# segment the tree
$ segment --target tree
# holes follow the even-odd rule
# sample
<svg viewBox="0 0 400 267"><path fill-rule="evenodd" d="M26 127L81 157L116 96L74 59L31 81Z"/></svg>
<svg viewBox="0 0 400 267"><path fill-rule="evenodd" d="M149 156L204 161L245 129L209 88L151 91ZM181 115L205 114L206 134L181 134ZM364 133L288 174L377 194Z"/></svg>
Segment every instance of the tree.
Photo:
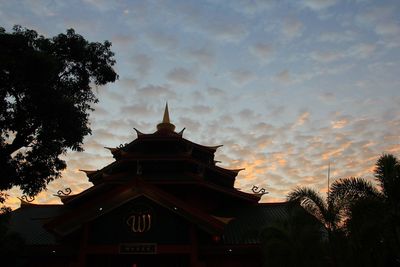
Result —
<svg viewBox="0 0 400 267"><path fill-rule="evenodd" d="M297 202L307 211L315 217L324 225L325 225L329 234L333 232L338 229L338 225L341 219L340 208L335 200L329 197L326 202L321 195L314 190L310 188L304 187L297 187L292 191L288 194L287 199L290 202Z"/></svg>
<svg viewBox="0 0 400 267"><path fill-rule="evenodd" d="M389 264L396 266L400 266L400 162L396 157L390 154L384 154L377 160L375 171L375 177L381 188L383 198L383 202L385 214L383 218L384 222L385 231L383 235L383 240L387 247L388 251L391 255L387 255L393 260Z"/></svg>
<svg viewBox="0 0 400 267"><path fill-rule="evenodd" d="M337 180L331 185L326 201L315 191L306 187L298 187L288 194L288 200L297 202L322 223L327 227L331 255L333 264L339 266L400 266L400 163L397 158L389 154L384 154L376 161L375 176L380 188L376 188L372 183L361 178L351 177Z"/></svg>
<svg viewBox="0 0 400 267"><path fill-rule="evenodd" d="M271 267L276 266L326 266L326 234L321 223L296 204L288 208L288 216L284 219L274 221L267 225L260 233L260 238L265 258L265 266Z"/></svg>
<svg viewBox="0 0 400 267"><path fill-rule="evenodd" d="M352 177L337 180L333 183L330 189L330 198L334 199L338 202L340 202L343 221L342 220L341 226L345 234L348 253L351 256L347 258L347 263L356 266L382 266L384 250L381 243L381 219L384 215L382 203L382 195L372 184L372 183L361 178L356 178Z"/></svg>
<svg viewBox="0 0 400 267"><path fill-rule="evenodd" d="M324 199L319 193L314 190L310 188L304 187L297 187L292 191L288 194L287 199L290 202L298 203L308 212L312 215L323 224L326 228L328 236L328 242L329 248L328 248L332 263L334 266L338 266L340 261L343 259L339 259L339 254L342 255L337 248L337 244L341 243L343 236L340 230L340 224L342 217L341 206L339 202L329 196L326 201Z"/></svg>
<svg viewBox="0 0 400 267"><path fill-rule="evenodd" d="M48 38L38 35L36 31L15 26L10 34L0 27L0 190L7 190L14 186L19 186L25 194L34 195L44 189L50 181L60 177L62 170L66 168L66 163L59 157L70 149L76 151L82 151L83 137L91 133L88 123L89 112L93 110L92 105L99 101L92 90L92 86L104 85L110 82L114 82L118 77L112 66L115 65L114 54L110 49L111 43L107 41L103 43L88 41L71 29L52 38Z"/></svg>
<svg viewBox="0 0 400 267"><path fill-rule="evenodd" d="M350 178L340 179L334 182L330 189L329 198L336 206L340 207L339 211L342 219L341 226L346 233L346 237L353 252L353 256L354 264L360 266L400 266L400 164L396 157L389 154L385 154L380 157L376 163L375 176L380 188L376 188L372 183L361 178Z"/></svg>

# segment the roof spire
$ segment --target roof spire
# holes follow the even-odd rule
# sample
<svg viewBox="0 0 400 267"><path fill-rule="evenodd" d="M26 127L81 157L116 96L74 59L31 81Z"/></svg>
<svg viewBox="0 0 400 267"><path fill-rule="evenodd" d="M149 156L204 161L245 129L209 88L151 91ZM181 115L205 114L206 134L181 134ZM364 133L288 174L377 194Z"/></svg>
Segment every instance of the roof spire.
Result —
<svg viewBox="0 0 400 267"><path fill-rule="evenodd" d="M164 112L163 119L162 123L170 123L169 113L168 108L168 102L166 102L166 104Z"/></svg>
<svg viewBox="0 0 400 267"><path fill-rule="evenodd" d="M174 132L175 128L175 125L171 124L170 121L168 108L168 104L167 102L165 108L162 122L157 125L157 131L160 132Z"/></svg>

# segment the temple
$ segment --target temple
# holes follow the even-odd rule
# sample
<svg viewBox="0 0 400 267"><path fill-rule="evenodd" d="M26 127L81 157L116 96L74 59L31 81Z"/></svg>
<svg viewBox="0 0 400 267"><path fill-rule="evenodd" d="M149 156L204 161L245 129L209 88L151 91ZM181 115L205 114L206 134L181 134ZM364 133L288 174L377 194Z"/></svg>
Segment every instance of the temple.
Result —
<svg viewBox="0 0 400 267"><path fill-rule="evenodd" d="M234 188L235 179L240 169L227 169L217 166L214 155L219 146L205 146L194 143L183 137L183 130L175 133L175 127L170 121L168 106L166 106L162 122L158 124L155 133L146 134L136 130L137 138L130 143L113 148L108 148L116 161L99 170L83 170L93 186L75 196L61 190L58 194L63 204L51 205L42 205L30 203L22 200L21 207L12 212L10 221L11 229L21 235L26 241L21 259L26 261L29 266L94 266L98 267L115 266L133 267L154 266L220 266L262 266L263 258L259 235L263 228L273 220L286 218L288 203L259 203L262 193L246 193Z"/></svg>

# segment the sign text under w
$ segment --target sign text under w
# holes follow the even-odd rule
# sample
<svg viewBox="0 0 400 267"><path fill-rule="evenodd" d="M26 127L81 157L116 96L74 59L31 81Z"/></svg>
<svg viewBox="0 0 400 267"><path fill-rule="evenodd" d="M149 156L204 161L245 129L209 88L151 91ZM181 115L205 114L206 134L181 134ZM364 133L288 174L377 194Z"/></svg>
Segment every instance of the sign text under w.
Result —
<svg viewBox="0 0 400 267"><path fill-rule="evenodd" d="M139 233L144 233L150 230L152 226L152 214L151 209L145 206L141 205L140 206L136 206L127 218L126 223L131 231L134 233L141 234Z"/></svg>

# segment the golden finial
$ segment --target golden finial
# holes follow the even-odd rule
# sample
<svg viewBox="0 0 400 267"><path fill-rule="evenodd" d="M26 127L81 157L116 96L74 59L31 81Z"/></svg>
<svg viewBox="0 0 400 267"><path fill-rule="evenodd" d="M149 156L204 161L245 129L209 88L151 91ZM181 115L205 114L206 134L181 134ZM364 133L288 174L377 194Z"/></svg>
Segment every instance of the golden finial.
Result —
<svg viewBox="0 0 400 267"><path fill-rule="evenodd" d="M157 125L157 130L160 132L174 132L175 128L175 125L171 124L170 121L168 108L168 104L167 102L165 108L162 122Z"/></svg>
<svg viewBox="0 0 400 267"><path fill-rule="evenodd" d="M164 112L163 119L162 123L170 123L169 113L168 108L168 104L166 101L166 104Z"/></svg>

